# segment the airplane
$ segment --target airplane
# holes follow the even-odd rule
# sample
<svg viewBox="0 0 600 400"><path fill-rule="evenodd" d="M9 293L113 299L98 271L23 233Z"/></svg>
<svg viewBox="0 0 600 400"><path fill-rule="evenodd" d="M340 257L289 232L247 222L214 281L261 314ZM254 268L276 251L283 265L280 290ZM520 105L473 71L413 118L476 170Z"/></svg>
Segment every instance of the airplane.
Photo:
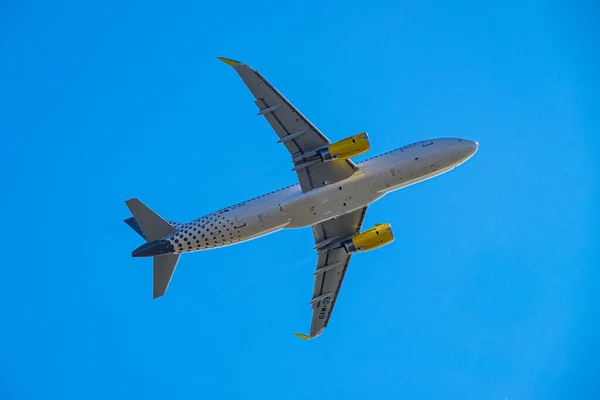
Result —
<svg viewBox="0 0 600 400"><path fill-rule="evenodd" d="M309 334L294 334L306 340L318 337L328 325L351 258L355 254L377 249L392 242L394 238L391 223L378 223L369 229L362 230L367 207L387 194L452 170L473 156L478 149L478 142L460 138L439 138L419 141L371 158L356 164L350 159L371 150L368 134L363 132L332 143L271 84L258 72L239 61L217 57L237 72L254 97L259 115L264 117L278 136L277 143L283 145L290 154L298 183L222 209L187 223L165 220L135 198L125 201L132 215L124 221L147 242L131 252L133 257L153 257L153 299L165 294L181 254L224 247L252 240L283 229L311 227L314 238L317 257L312 297L309 303L312 309L312 318Z"/></svg>

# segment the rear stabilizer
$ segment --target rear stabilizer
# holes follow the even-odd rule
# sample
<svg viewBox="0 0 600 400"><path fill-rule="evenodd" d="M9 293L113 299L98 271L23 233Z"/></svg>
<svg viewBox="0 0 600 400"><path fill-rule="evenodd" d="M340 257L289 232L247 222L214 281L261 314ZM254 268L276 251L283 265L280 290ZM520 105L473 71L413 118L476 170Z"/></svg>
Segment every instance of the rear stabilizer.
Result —
<svg viewBox="0 0 600 400"><path fill-rule="evenodd" d="M134 218L135 224L143 234L143 237L148 241L154 241L163 238L176 232L175 228L136 198L128 200L125 202ZM125 220L126 223L139 233L137 229Z"/></svg>
<svg viewBox="0 0 600 400"><path fill-rule="evenodd" d="M132 252L133 257L140 257L153 256L153 298L155 299L164 295L168 287L178 262L180 254L168 254L174 251L172 244L164 238L176 232L176 228L163 219L137 199L126 200L126 204L134 217L124 220L128 225L148 242Z"/></svg>
<svg viewBox="0 0 600 400"><path fill-rule="evenodd" d="M147 239L139 226L136 221L134 217L131 217L124 220L124 222L131 228L140 236L144 239L147 240Z"/></svg>
<svg viewBox="0 0 600 400"><path fill-rule="evenodd" d="M155 299L164 295L167 289L178 262L180 254L170 254L168 255L156 256L153 260L153 298Z"/></svg>

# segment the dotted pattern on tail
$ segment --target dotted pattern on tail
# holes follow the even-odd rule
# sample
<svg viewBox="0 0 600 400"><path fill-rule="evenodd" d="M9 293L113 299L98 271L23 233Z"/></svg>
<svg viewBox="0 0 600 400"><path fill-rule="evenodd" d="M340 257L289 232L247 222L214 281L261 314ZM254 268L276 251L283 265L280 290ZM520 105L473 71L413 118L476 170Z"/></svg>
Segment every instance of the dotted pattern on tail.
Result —
<svg viewBox="0 0 600 400"><path fill-rule="evenodd" d="M179 223L175 224L171 223L178 231L168 239L173 245L175 249L175 253L181 253L203 249L219 247L236 243L240 241L242 237L242 230L244 225L236 227L236 222L225 213L214 213L185 224Z"/></svg>

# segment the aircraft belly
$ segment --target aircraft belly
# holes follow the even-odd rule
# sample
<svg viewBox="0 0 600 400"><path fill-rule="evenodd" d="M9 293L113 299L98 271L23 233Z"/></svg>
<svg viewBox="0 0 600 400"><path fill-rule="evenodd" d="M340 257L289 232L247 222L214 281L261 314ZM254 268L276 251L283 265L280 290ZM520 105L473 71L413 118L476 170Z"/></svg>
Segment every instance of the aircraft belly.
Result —
<svg viewBox="0 0 600 400"><path fill-rule="evenodd" d="M355 185L351 185L341 190L337 187L325 193L320 193L316 196L310 198L310 223L311 225L345 214L349 212L363 207L375 200L376 196L369 191L361 190Z"/></svg>
<svg viewBox="0 0 600 400"><path fill-rule="evenodd" d="M357 177L323 187L304 193L299 193L283 201L280 205L280 209L292 215L293 219L287 227L292 228L310 226L339 216L364 207L372 203L384 194L372 191L372 186L379 174L375 168L361 174Z"/></svg>
<svg viewBox="0 0 600 400"><path fill-rule="evenodd" d="M448 151L443 153L427 151L419 148L411 149L410 153L402 153L389 157L386 162L382 162L381 175L373 187L374 191L382 193L386 193L400 189L431 178L446 172L454 168L458 163L458 157L452 152Z"/></svg>
<svg viewBox="0 0 600 400"><path fill-rule="evenodd" d="M277 206L269 205L262 205L255 207L247 206L239 210L238 220L244 225L239 228L238 242L249 240L269 234L284 228L292 221L292 216L279 210Z"/></svg>
<svg viewBox="0 0 600 400"><path fill-rule="evenodd" d="M292 220L292 216L281 211L276 205L263 204L257 206L247 205L231 210L226 210L213 213L181 226L178 231L169 240L173 245L176 253L182 253L223 247L253 239L283 229Z"/></svg>

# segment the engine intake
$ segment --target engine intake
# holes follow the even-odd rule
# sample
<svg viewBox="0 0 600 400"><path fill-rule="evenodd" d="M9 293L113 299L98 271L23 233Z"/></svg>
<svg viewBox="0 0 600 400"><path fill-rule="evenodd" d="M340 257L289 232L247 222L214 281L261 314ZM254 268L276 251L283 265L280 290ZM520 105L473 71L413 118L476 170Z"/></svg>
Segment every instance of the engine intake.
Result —
<svg viewBox="0 0 600 400"><path fill-rule="evenodd" d="M390 224L375 224L375 227L361 233L343 242L342 245L349 254L368 251L381 247L390 243L394 240L393 232Z"/></svg>
<svg viewBox="0 0 600 400"><path fill-rule="evenodd" d="M338 159L348 159L364 153L370 151L370 142L367 133L362 132L332 144L322 149L318 150L318 154L323 162L329 162Z"/></svg>

